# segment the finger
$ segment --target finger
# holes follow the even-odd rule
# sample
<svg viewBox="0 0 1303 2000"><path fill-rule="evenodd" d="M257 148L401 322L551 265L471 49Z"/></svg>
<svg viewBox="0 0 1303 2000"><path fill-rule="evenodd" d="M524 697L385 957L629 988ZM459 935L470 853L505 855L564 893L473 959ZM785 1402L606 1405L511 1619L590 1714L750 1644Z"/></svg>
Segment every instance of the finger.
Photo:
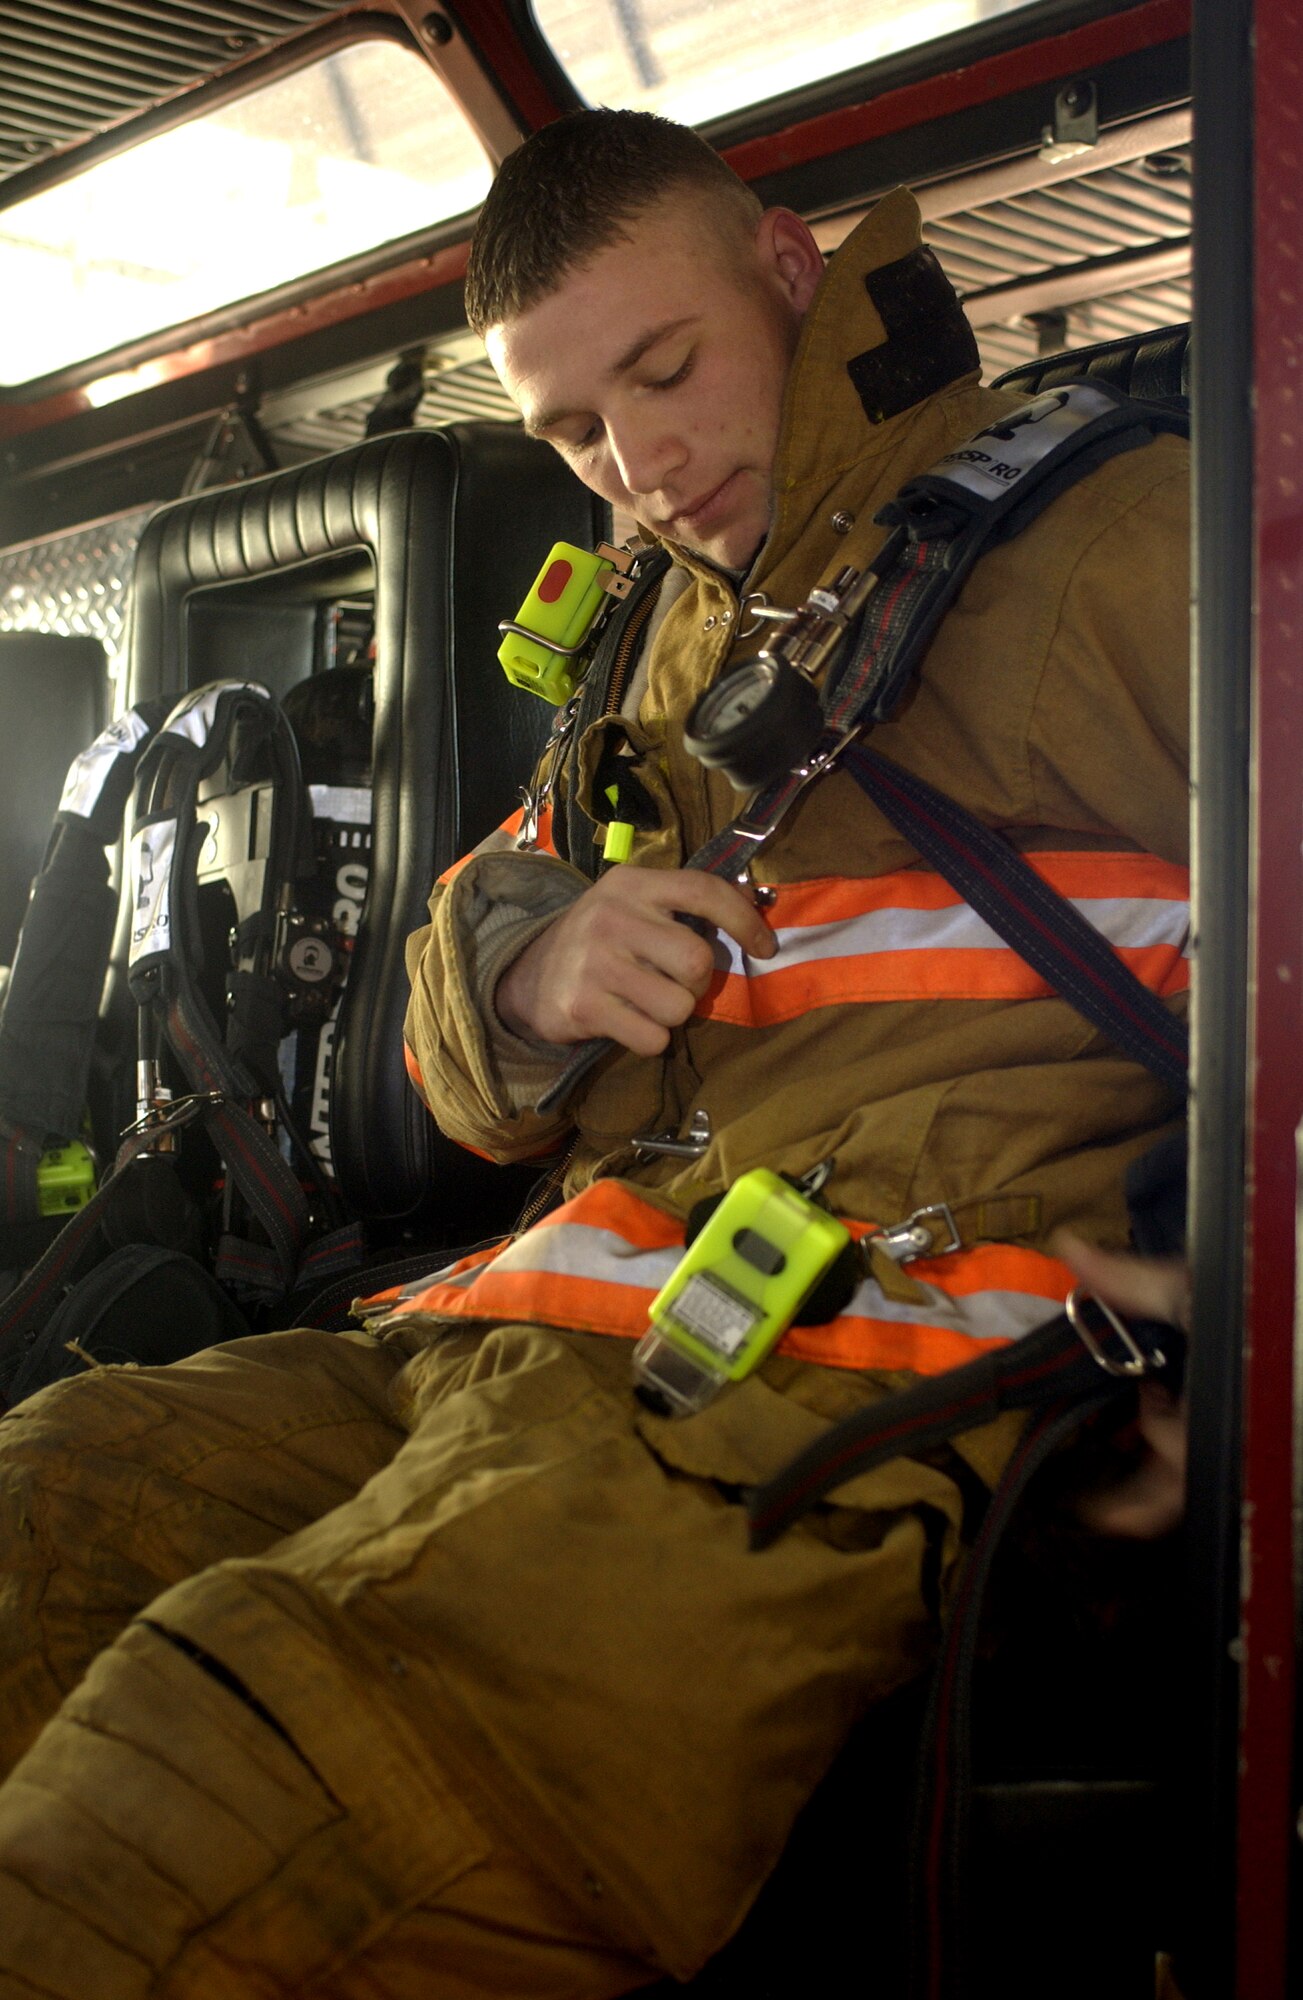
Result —
<svg viewBox="0 0 1303 2000"><path fill-rule="evenodd" d="M681 1025L692 1014L696 996L692 988L674 977L668 976L656 965L643 962L623 968L610 984L611 995L615 1000L635 1009L660 1026L667 1029Z"/></svg>
<svg viewBox="0 0 1303 2000"><path fill-rule="evenodd" d="M571 997L568 1020L580 1039L607 1037L643 1056L661 1053L668 1043L669 1031L689 1018L695 1003L693 993L652 966L621 958L606 967L602 978L585 981Z"/></svg>
<svg viewBox="0 0 1303 2000"><path fill-rule="evenodd" d="M1073 1511L1084 1526L1099 1534L1130 1539L1155 1539L1176 1529L1183 1515L1185 1498L1184 1481L1179 1471L1164 1461L1151 1458L1124 1480L1113 1487L1079 1498Z"/></svg>
<svg viewBox="0 0 1303 2000"><path fill-rule="evenodd" d="M716 927L705 925L705 936L691 927L701 920L683 918L669 907L613 906L602 912L595 905L576 947L585 957L585 978L577 983L594 983L606 989L628 992L621 982L626 967L646 968L661 974L685 988L691 1000L704 992L715 972ZM576 955L571 960L572 977L579 961Z"/></svg>
<svg viewBox="0 0 1303 2000"><path fill-rule="evenodd" d="M777 948L773 934L760 911L740 889L713 876L690 869L667 871L643 871L646 879L656 885L652 895L661 907L704 919L707 923L731 937L748 956L770 958Z"/></svg>
<svg viewBox="0 0 1303 2000"><path fill-rule="evenodd" d="M1061 1230L1051 1243L1056 1255L1069 1265L1091 1294L1118 1311L1138 1317L1162 1321L1189 1330L1189 1270L1181 1259L1148 1258L1099 1248Z"/></svg>

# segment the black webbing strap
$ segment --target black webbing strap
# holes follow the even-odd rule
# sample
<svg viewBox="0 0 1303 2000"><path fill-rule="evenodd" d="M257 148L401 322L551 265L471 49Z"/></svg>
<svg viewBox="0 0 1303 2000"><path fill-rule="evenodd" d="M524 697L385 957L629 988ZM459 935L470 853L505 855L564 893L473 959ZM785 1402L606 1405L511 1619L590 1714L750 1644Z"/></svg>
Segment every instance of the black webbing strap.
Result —
<svg viewBox="0 0 1303 2000"><path fill-rule="evenodd" d="M1110 1398L1108 1389L1089 1400L1051 1403L1029 1422L993 1496L976 1540L959 1576L942 1650L935 1668L923 1730L911 1835L910 2000L960 2000L968 1991L964 1932L965 1884L971 1792L971 1688L986 1591L994 1559L1011 1517L1037 1470Z"/></svg>
<svg viewBox="0 0 1303 2000"><path fill-rule="evenodd" d="M117 894L110 888L107 855L96 834L80 821L56 826L42 869L33 882L0 1021L0 1118L45 1146L66 1143L81 1131L101 1000L117 909ZM40 1212L35 1204L9 1221L29 1219Z"/></svg>
<svg viewBox="0 0 1303 2000"><path fill-rule="evenodd" d="M227 760L264 758L274 778L260 908L244 914L237 935L267 949L275 910L304 866L307 810L296 744L289 722L271 696L254 684L229 682L198 691L175 711L142 763L137 803L137 830L157 823L161 809L175 824L174 847L167 874L166 909L130 970L130 985L139 1005L159 1021L191 1091L205 1101L201 1119L250 1215L266 1237L265 1245L228 1230L219 1251L219 1274L237 1295L253 1302L278 1297L294 1289L310 1225L305 1191L268 1130L241 1103L273 1094L277 1081L277 1049L283 1029L283 1002L265 969L233 979L224 1035L195 977L200 960L196 870L205 830L197 810L201 781Z"/></svg>
<svg viewBox="0 0 1303 2000"><path fill-rule="evenodd" d="M271 1297L292 1290L309 1227L308 1203L302 1188L267 1130L230 1098L232 1065L220 1045L204 1032L206 1009L200 1014L188 983L165 1011L167 1038L193 1090L219 1098L205 1109L202 1119L243 1200L264 1231L274 1256L277 1282L268 1283L272 1271L264 1259L251 1259L245 1265L246 1282L241 1288L244 1296Z"/></svg>
<svg viewBox="0 0 1303 2000"><path fill-rule="evenodd" d="M1134 1373L1110 1375L1104 1363L1092 1356L1064 1312L1027 1335L958 1367L918 1381L912 1388L891 1394L831 1426L769 1480L751 1490L747 1504L751 1549L763 1550L832 1489L892 1458L928 1449L958 1433L991 1422L1005 1410L1039 1408L1056 1401L1093 1399L1103 1389L1110 1394ZM1155 1372L1165 1364L1157 1327L1132 1322L1129 1328L1140 1352L1151 1360ZM1090 1330L1106 1360L1115 1337L1109 1324L1096 1312Z"/></svg>
<svg viewBox="0 0 1303 2000"><path fill-rule="evenodd" d="M1107 939L1037 873L1017 849L956 802L865 745L853 745L845 752L844 765L889 821L997 933L1061 995L1122 1050L1183 1096L1187 1087L1188 1037L1186 1027L1126 966Z"/></svg>
<svg viewBox="0 0 1303 2000"><path fill-rule="evenodd" d="M0 1119L0 1223L9 1230L30 1222L40 1214L38 1170L44 1156L41 1145L24 1132L11 1126L7 1120Z"/></svg>
<svg viewBox="0 0 1303 2000"><path fill-rule="evenodd" d="M578 697L566 755L567 779L564 798L553 802L553 841L558 854L593 880L600 871L603 829L584 810L578 800L578 757L581 744L589 728L611 712L623 694L628 679L622 674L622 687L612 685L618 663L628 667L626 637L635 626L631 642L653 611L671 562L668 551L658 548L640 559L630 594L610 613L598 639Z"/></svg>
<svg viewBox="0 0 1303 2000"><path fill-rule="evenodd" d="M71 763L40 871L33 882L0 1020L0 1127L5 1155L0 1167L0 1221L12 1228L38 1219L40 1211L36 1170L46 1147L65 1144L80 1132L118 901L110 885L106 850L120 839L123 814L140 756L165 717L167 702L145 701L118 718Z"/></svg>

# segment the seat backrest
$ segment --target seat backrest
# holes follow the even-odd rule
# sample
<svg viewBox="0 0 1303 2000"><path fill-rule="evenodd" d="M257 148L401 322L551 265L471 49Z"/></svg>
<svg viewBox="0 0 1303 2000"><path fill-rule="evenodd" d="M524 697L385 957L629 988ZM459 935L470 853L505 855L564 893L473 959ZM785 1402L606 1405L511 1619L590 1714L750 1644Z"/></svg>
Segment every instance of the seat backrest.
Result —
<svg viewBox="0 0 1303 2000"><path fill-rule="evenodd" d="M506 424L470 423L382 436L340 454L237 486L204 492L161 509L145 529L136 560L130 699L182 690L222 676L258 679L280 694L320 664L321 610L374 593L373 844L369 883L334 1043L330 1139L336 1175L347 1206L361 1217L412 1217L442 1191L464 1203L478 1164L440 1135L404 1076L401 1029L407 1001L404 942L421 923L432 883L452 862L509 814L549 727L552 710L509 685L496 659L498 619L513 615L554 538L590 546L609 531L605 508L572 477L552 450Z"/></svg>
<svg viewBox="0 0 1303 2000"><path fill-rule="evenodd" d="M1035 393L1081 379L1100 380L1141 400L1165 402L1188 398L1192 331L1188 322L1043 357L1021 365L997 378L992 386Z"/></svg>

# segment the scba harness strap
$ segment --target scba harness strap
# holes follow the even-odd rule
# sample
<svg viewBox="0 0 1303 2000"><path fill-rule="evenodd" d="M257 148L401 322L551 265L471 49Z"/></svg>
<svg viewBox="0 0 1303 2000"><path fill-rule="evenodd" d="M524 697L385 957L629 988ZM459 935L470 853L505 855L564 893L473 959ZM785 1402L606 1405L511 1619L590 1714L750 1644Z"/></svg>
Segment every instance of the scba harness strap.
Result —
<svg viewBox="0 0 1303 2000"><path fill-rule="evenodd" d="M170 1102L157 1096L157 1035L165 1036L229 1172L216 1273L238 1297L257 1300L282 1296L297 1284L310 1227L308 1199L275 1142L276 1123L287 1128L296 1153L315 1181L335 1229L314 1244L312 1276L324 1276L357 1253L359 1233L342 1225L337 1201L290 1116L280 1072L280 1045L288 1024L308 1011L319 1017L340 973L322 925L306 928L295 918L296 884L311 873L310 815L294 733L279 704L258 684L218 681L177 704L142 764L129 852L134 916L128 974L133 996L142 1010L140 1117L144 1126ZM248 860L232 871L234 965L227 978L225 1032L220 1031L197 976L198 866L212 830L204 808L204 782L226 766L249 814ZM236 1193L260 1227L266 1243L251 1239L238 1222ZM250 1100L259 1105L260 1119L243 1108Z"/></svg>

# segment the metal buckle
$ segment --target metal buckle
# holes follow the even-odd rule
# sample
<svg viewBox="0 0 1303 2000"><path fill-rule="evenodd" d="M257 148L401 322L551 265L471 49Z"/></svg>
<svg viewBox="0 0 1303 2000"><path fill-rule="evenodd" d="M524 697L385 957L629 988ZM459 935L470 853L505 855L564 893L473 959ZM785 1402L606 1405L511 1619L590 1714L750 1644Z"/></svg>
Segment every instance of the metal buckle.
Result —
<svg viewBox="0 0 1303 2000"><path fill-rule="evenodd" d="M1132 1379L1160 1371L1167 1364L1163 1350L1156 1348L1146 1354L1125 1321L1107 1304L1078 1285L1067 1298L1065 1310L1070 1324L1090 1356L1102 1370L1112 1376ZM1108 1355L1085 1320L1084 1306L1087 1301L1094 1304L1122 1346L1128 1358L1119 1361Z"/></svg>
<svg viewBox="0 0 1303 2000"><path fill-rule="evenodd" d="M902 1222L873 1234L868 1241L898 1263L906 1263L922 1256L944 1256L962 1249L962 1238L952 1211L948 1204L938 1203L918 1209ZM934 1231L930 1224L935 1221L942 1223L949 1239L939 1246L934 1241Z"/></svg>
<svg viewBox="0 0 1303 2000"><path fill-rule="evenodd" d="M544 750L547 761L545 769L540 769L538 785L519 788L519 794L523 811L522 822L515 838L514 847L516 851L528 851L537 847L539 825L543 811L551 804L561 757L574 727L581 695L577 693L557 711Z"/></svg>
<svg viewBox="0 0 1303 2000"><path fill-rule="evenodd" d="M686 1137L679 1137L670 1131L659 1134L642 1134L633 1136L632 1143L639 1157L646 1158L659 1155L675 1158L698 1159L706 1152L711 1141L712 1129L709 1113L699 1108L692 1116Z"/></svg>
<svg viewBox="0 0 1303 2000"><path fill-rule="evenodd" d="M159 1136L175 1130L193 1121L203 1109L226 1102L225 1094L219 1091L190 1094L151 1109L122 1130L120 1137L123 1141L144 1133Z"/></svg>
<svg viewBox="0 0 1303 2000"><path fill-rule="evenodd" d="M586 649L592 636L594 627L590 626L583 639L574 646L563 646L532 629L513 620L498 621L499 633L520 636L563 658L575 658Z"/></svg>

